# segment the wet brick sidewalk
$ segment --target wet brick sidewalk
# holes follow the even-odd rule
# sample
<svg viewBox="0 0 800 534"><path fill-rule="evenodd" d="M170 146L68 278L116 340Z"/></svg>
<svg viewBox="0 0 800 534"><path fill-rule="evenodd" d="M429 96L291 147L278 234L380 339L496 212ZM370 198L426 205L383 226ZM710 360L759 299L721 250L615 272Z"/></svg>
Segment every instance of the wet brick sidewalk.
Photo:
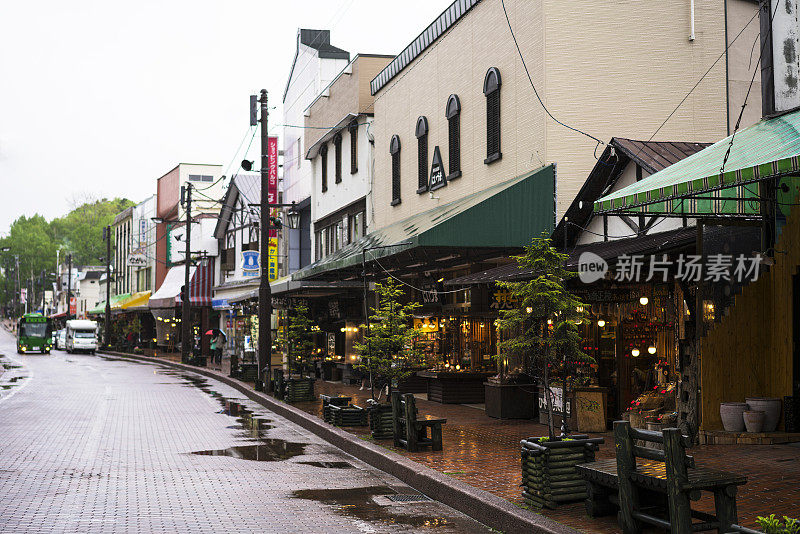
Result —
<svg viewBox="0 0 800 534"><path fill-rule="evenodd" d="M424 451L413 453L393 447L391 440L380 440L375 443L434 469L522 506L519 440L530 437L546 435L548 429L543 425L521 420L499 420L488 417L483 410L465 405L445 405L425 400L425 394L417 395L419 413L448 419L443 428L444 452ZM694 447L690 452L697 459L697 463L720 470L733 470L746 474L749 483L740 487L737 499L741 525L756 527L756 517L772 514L800 517L800 444L790 445L707 445ZM554 510L540 511L545 515L586 533L616 533L620 531L613 516L593 519L586 516L583 503L573 503ZM336 382L318 381L314 384L316 394L343 394L352 397L355 404L365 406L371 392ZM598 453L598 458L614 457L612 434L606 433L606 442ZM321 418L321 401L310 403L297 403L297 407ZM713 499L706 493L700 501L692 506L707 511L713 511ZM367 428L346 428L366 440L371 440ZM223 361L223 370L227 372L227 361Z"/></svg>
<svg viewBox="0 0 800 534"><path fill-rule="evenodd" d="M393 447L391 440L376 441L381 445L420 463L523 506L521 494L520 440L528 437L548 435L546 426L520 420L499 420L488 417L483 410L463 405L446 405L425 400L425 395L417 395L417 406L420 413L448 419L443 428L444 452L425 451L413 453ZM800 517L800 444L795 445L705 445L692 448L690 454L694 455L698 464L720 470L731 470L743 473L748 477L748 484L739 487L738 502L740 524L756 527L755 517L772 514ZM542 514L587 533L619 533L615 517L588 518L582 502L563 506L555 510L542 510ZM316 381L316 394L344 394L353 397L353 403L365 407L370 391L361 391L358 386L346 386L339 383ZM609 433L604 435L606 442L598 453L598 458L613 458L613 436ZM700 502L693 504L698 509L713 511L713 496L705 493ZM298 407L321 417L321 402L299 403ZM352 432L367 438L368 428L348 428Z"/></svg>
<svg viewBox="0 0 800 534"><path fill-rule="evenodd" d="M255 412L265 415L271 427L258 437L248 434L235 418L221 411L220 396L241 398L241 394L223 384L194 375L157 366L56 351L51 356L14 354L13 338L0 331L0 348L9 367L20 361L28 377L4 391L18 391L0 398L0 532L485 532L481 525L437 502L394 504L382 495L417 493L400 481L357 460L275 414L247 401Z"/></svg>

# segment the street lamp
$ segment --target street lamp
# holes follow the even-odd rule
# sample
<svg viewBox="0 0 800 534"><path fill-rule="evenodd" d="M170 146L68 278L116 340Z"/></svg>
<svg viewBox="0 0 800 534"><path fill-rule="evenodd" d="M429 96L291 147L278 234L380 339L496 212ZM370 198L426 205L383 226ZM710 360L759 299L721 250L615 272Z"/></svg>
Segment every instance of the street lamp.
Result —
<svg viewBox="0 0 800 534"><path fill-rule="evenodd" d="M293 201L287 215L289 229L299 229L300 225L301 214L296 208L295 202Z"/></svg>

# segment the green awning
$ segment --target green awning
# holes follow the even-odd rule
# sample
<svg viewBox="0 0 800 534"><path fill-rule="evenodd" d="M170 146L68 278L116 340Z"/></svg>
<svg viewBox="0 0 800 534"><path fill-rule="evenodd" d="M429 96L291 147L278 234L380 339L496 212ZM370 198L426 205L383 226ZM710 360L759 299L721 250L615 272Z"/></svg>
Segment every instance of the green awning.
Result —
<svg viewBox="0 0 800 534"><path fill-rule="evenodd" d="M682 214L752 215L758 213L757 188L748 184L767 179L800 174L800 110L763 121L736 132L731 151L722 174L720 171L732 137L726 138L636 183L601 198L594 203L595 213L628 212L677 215ZM796 193L797 181L793 180L787 185Z"/></svg>
<svg viewBox="0 0 800 534"><path fill-rule="evenodd" d="M363 250L368 249L368 258L376 259L416 247L521 247L529 244L532 238L544 231L552 232L554 224L554 206L555 166L548 165L454 201L415 215L386 227L375 230L359 240L293 274L292 280L308 279L325 272L347 268L361 263ZM386 249L370 250L373 246L399 245Z"/></svg>
<svg viewBox="0 0 800 534"><path fill-rule="evenodd" d="M124 294L116 295L110 297L111 306L112 310L116 310L120 309L120 304L126 300L130 299L131 295L129 292ZM92 315L96 315L105 313L106 302L102 300L99 304L90 310L85 313Z"/></svg>

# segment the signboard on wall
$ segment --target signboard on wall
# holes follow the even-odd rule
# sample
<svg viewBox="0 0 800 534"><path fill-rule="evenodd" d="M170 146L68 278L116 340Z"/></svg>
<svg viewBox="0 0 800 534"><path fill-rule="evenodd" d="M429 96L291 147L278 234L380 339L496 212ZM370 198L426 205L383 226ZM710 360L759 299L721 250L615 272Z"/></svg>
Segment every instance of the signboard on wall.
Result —
<svg viewBox="0 0 800 534"><path fill-rule="evenodd" d="M259 257L260 253L257 251L246 250L248 251L242 251L242 277L255 277L259 276Z"/></svg>
<svg viewBox="0 0 800 534"><path fill-rule="evenodd" d="M268 137L268 200L270 204L274 204L278 202L278 142L277 137ZM274 282L278 277L278 234L276 229L269 229L268 252L268 270L269 280ZM278 217L279 210L273 207L270 211L270 217Z"/></svg>
<svg viewBox="0 0 800 534"><path fill-rule="evenodd" d="M127 262L127 267L147 267L147 258L145 254L137 253L132 253L128 255Z"/></svg>
<svg viewBox="0 0 800 534"><path fill-rule="evenodd" d="M336 342L334 333L327 333L327 352L328 356L334 356L336 352Z"/></svg>
<svg viewBox="0 0 800 534"><path fill-rule="evenodd" d="M429 181L429 190L432 191L447 185L446 176L443 165L439 148L440 147L436 146L433 153L432 164Z"/></svg>

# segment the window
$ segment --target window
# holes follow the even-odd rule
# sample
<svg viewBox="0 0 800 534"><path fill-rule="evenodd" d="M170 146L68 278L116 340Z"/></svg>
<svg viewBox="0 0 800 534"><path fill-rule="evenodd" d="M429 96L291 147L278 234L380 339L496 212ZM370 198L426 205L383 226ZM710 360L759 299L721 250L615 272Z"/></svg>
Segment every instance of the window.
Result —
<svg viewBox="0 0 800 534"><path fill-rule="evenodd" d="M213 176L211 175L197 175L190 174L188 177L189 181L200 182L213 182L214 180Z"/></svg>
<svg viewBox="0 0 800 534"><path fill-rule="evenodd" d="M321 163L321 190L323 193L327 191L328 187L327 186L327 145L323 144L320 149L319 155Z"/></svg>
<svg viewBox="0 0 800 534"><path fill-rule="evenodd" d="M483 91L486 98L487 151L487 156L483 163L489 164L500 159L502 156L500 148L500 91L501 81L500 74L497 68L493 67L488 70L485 78Z"/></svg>
<svg viewBox="0 0 800 534"><path fill-rule="evenodd" d="M353 243L365 235L365 212L361 211L350 216L348 223L348 243Z"/></svg>
<svg viewBox="0 0 800 534"><path fill-rule="evenodd" d="M358 124L357 120L353 120L349 125L348 129L350 136L350 173L354 174L358 172Z"/></svg>
<svg viewBox="0 0 800 534"><path fill-rule="evenodd" d="M394 135L391 139L390 144L390 152L392 159L392 198L391 205L394 206L401 202L400 173L400 141L398 136Z"/></svg>
<svg viewBox="0 0 800 534"><path fill-rule="evenodd" d="M418 117L415 134L418 140L418 186L417 193L422 194L428 190L428 169L427 165L428 155L428 122L425 116Z"/></svg>
<svg viewBox="0 0 800 534"><path fill-rule="evenodd" d="M449 163L450 174L447 179L452 180L461 176L460 157L460 102L457 95L453 94L448 99L446 107L446 116L448 123L448 141Z"/></svg>
<svg viewBox="0 0 800 534"><path fill-rule="evenodd" d="M335 151L335 183L342 183L342 138L340 133L337 133L333 140Z"/></svg>

